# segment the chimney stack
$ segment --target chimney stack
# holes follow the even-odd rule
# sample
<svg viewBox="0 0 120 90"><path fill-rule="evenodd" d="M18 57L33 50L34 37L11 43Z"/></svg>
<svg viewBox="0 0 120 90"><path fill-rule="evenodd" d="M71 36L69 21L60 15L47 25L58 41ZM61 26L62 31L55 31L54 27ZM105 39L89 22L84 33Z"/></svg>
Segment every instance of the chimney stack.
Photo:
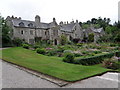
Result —
<svg viewBox="0 0 120 90"><path fill-rule="evenodd" d="M40 23L40 16L38 15L35 16L35 21L36 23Z"/></svg>

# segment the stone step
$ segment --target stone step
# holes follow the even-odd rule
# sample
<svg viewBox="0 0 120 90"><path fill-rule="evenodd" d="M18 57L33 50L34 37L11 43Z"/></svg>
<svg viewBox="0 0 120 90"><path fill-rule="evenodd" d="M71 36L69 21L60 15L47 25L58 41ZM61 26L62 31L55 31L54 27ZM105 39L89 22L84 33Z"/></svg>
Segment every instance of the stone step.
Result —
<svg viewBox="0 0 120 90"><path fill-rule="evenodd" d="M97 78L108 80L119 82L120 82L119 78L118 80L118 75L120 74L116 73L113 73L109 72L101 76L97 76Z"/></svg>

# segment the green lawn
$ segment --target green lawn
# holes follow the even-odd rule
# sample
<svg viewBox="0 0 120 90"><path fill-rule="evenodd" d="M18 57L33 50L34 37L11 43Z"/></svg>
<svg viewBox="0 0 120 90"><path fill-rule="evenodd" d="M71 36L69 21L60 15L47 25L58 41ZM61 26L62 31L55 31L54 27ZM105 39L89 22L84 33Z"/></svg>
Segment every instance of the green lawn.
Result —
<svg viewBox="0 0 120 90"><path fill-rule="evenodd" d="M62 79L68 81L74 81L82 79L98 74L108 71L110 69L106 69L102 67L101 66L101 65L86 66L73 64L66 63L62 61L62 58L49 56L45 56L40 54L38 54L34 51L25 49L20 47L15 47L17 48L11 48L2 50L2 59L19 65L32 69L33 70L37 70L35 71L41 72L48 75L56 77L60 79Z"/></svg>

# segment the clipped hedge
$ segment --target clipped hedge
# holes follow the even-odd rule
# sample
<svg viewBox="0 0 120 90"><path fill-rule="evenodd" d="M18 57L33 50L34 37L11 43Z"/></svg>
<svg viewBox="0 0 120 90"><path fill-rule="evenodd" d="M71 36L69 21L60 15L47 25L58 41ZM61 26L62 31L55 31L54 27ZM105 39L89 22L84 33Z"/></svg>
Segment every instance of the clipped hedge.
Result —
<svg viewBox="0 0 120 90"><path fill-rule="evenodd" d="M76 59L72 62L76 64L89 65L93 65L97 64L102 63L102 62L104 59L105 58L110 58L115 55L113 54L115 53L109 53L101 55L97 56L94 56L83 58Z"/></svg>
<svg viewBox="0 0 120 90"><path fill-rule="evenodd" d="M37 47L36 52L40 54L45 54L46 52L44 48L40 49L42 48L38 48Z"/></svg>

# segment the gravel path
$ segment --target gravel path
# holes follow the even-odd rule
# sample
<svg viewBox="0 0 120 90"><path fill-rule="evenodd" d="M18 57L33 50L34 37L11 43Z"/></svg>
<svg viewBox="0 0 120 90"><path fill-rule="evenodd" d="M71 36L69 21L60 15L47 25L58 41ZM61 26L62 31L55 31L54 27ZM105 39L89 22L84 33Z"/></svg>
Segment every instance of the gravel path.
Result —
<svg viewBox="0 0 120 90"><path fill-rule="evenodd" d="M10 64L3 61L2 62L2 87L5 88L60 88L59 86L46 80L40 78L34 75L28 73L15 67L15 66ZM79 81L75 83L70 84L63 87L61 88L118 88L118 82L120 82L118 79L118 73L107 73L101 76L98 76L90 78L85 80ZM1 59L0 62L1 64Z"/></svg>
<svg viewBox="0 0 120 90"><path fill-rule="evenodd" d="M34 75L28 73L13 66L12 65L5 62L3 62L2 65L2 70L3 68L2 73L2 87L5 88L58 88L58 86L50 82L40 78ZM1 59L0 61L1 63Z"/></svg>

